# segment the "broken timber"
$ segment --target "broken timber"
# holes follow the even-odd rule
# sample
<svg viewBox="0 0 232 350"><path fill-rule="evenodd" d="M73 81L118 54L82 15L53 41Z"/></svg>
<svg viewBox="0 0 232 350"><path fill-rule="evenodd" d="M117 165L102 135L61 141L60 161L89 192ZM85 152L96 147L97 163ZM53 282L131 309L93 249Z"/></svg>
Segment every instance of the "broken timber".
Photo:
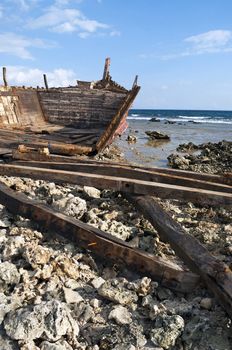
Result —
<svg viewBox="0 0 232 350"><path fill-rule="evenodd" d="M103 164L95 164L87 162L86 163L80 162L77 159L75 163L47 162L25 161L27 162L19 161L13 163L17 165L27 166L41 168L53 169L85 173L94 173L94 174L128 178L147 181L158 182L163 183L190 187L222 192L232 193L232 187L218 183L214 183L202 180L192 179L188 177L172 175L160 173L155 171L155 169L151 170L135 169L129 167L123 166Z"/></svg>
<svg viewBox="0 0 232 350"><path fill-rule="evenodd" d="M14 191L10 189L4 184L0 183L0 203L6 207L11 212L15 214L20 215L33 220L42 227L58 233L64 237L73 241L83 247L92 251L98 256L125 263L129 266L133 267L157 280L165 286L172 289L183 292L191 291L199 281L199 277L191 272L185 271L174 263L165 261L161 258L152 255L140 250L132 248L129 244L87 224L84 223L79 220L69 217L58 211L52 209L46 205L37 202L29 198L25 195Z"/></svg>
<svg viewBox="0 0 232 350"><path fill-rule="evenodd" d="M91 172L89 173L84 173L71 171L67 171L55 169L47 169L17 165L0 164L0 175L26 177L50 181L57 183L69 183L81 185L92 186L102 189L109 188L118 191L126 192L134 194L141 194L158 196L163 199L175 199L185 201L189 201L202 204L217 205L232 205L232 193L221 192L189 187L157 182L147 181L128 178L103 175L99 175Z"/></svg>
<svg viewBox="0 0 232 350"><path fill-rule="evenodd" d="M163 210L161 206L151 196L136 196L126 195L126 198L133 203L136 207L153 226L158 232L162 240L168 242L175 251L177 255L181 258L191 270L199 274L206 285L214 294L219 302L231 318L232 316L232 271L228 266L215 257L211 255L203 245L196 239L185 231L178 223L174 221L170 215Z"/></svg>
<svg viewBox="0 0 232 350"><path fill-rule="evenodd" d="M73 163L71 164L79 163L90 164L99 166L112 167L119 166L119 168L136 170L153 172L158 173L163 175L167 175L195 180L210 182L217 184L222 184L232 186L232 174L227 174L219 175L213 174L199 173L190 171L173 169L169 168L148 167L144 167L136 165L131 165L122 163L97 161L88 159L88 160L84 159L68 157L50 154L50 155L39 154L38 152L32 151L25 153L20 152L16 149L13 153L13 159L20 160L28 161L49 162L56 162Z"/></svg>

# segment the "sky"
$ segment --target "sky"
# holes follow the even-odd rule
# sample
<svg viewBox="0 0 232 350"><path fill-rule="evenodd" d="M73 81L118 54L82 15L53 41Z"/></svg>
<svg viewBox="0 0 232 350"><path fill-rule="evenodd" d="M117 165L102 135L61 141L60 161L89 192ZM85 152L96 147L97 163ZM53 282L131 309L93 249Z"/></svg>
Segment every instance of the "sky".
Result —
<svg viewBox="0 0 232 350"><path fill-rule="evenodd" d="M43 73L47 74L49 86L62 86L75 84L77 79L90 81L102 78L105 57L111 57L111 77L129 89L132 85L135 75L138 74L141 90L134 104L134 108L171 109L207 109L232 110L232 0L0 0L0 65L7 67L8 82L12 85L43 86Z"/></svg>

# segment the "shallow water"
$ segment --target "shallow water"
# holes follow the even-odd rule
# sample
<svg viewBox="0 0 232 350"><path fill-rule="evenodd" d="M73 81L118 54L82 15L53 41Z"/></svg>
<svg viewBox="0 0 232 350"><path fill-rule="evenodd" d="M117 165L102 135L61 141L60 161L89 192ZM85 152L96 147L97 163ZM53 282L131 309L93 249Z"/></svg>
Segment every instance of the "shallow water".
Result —
<svg viewBox="0 0 232 350"><path fill-rule="evenodd" d="M140 120L133 119L128 120L129 126L127 130L116 143L124 153L127 160L133 163L144 165L152 166L167 167L167 157L176 150L179 144L191 142L198 144L209 142L218 142L223 140L232 141L232 126L224 123L202 123L182 122L180 126L179 123L171 124L165 124L164 120L157 122L152 122L148 120ZM144 132L149 130L150 131L160 131L171 136L171 141L149 141L148 137ZM137 143L129 143L126 141L128 134L137 136Z"/></svg>

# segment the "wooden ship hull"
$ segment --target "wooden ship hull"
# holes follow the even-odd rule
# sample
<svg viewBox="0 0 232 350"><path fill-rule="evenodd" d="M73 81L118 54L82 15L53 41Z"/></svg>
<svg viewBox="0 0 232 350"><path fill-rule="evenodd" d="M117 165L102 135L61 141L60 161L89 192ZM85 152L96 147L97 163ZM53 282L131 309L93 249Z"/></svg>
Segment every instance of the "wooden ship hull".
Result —
<svg viewBox="0 0 232 350"><path fill-rule="evenodd" d="M126 130L127 126L126 119L130 108L140 88L137 84L137 76L132 87L129 91L113 81L109 73L110 60L107 58L105 64L103 76L101 80L94 82L77 81L77 85L67 87L49 88L46 75L44 75L45 88L31 88L8 86L6 75L6 68L3 68L3 77L4 85L0 87L0 153L9 152L9 149L16 149L21 145L37 149L47 148L51 153L67 155L86 154L90 155L95 154L101 151Z"/></svg>

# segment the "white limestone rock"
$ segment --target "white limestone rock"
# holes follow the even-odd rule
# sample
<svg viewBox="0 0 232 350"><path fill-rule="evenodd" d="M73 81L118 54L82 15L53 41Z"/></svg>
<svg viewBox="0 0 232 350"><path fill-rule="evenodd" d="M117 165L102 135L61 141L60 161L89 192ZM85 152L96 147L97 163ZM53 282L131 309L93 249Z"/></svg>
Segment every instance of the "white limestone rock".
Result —
<svg viewBox="0 0 232 350"><path fill-rule="evenodd" d="M56 300L50 300L52 301L44 302L35 306L28 306L9 312L4 321L4 327L8 336L13 339L18 340L23 340L27 341L37 339L43 335L43 339L50 341L56 341L65 335L71 333L75 336L78 336L79 332L79 328L76 322L72 317L70 311L66 305Z"/></svg>
<svg viewBox="0 0 232 350"><path fill-rule="evenodd" d="M96 198L94 199L100 198L101 194L101 191L93 187L85 186L83 188L83 192L88 196L91 198Z"/></svg>
<svg viewBox="0 0 232 350"><path fill-rule="evenodd" d="M19 283L20 277L20 275L15 265L7 261L5 262L0 263L0 285L10 285Z"/></svg>
<svg viewBox="0 0 232 350"><path fill-rule="evenodd" d="M151 332L151 340L154 344L154 345L162 347L165 349L169 349L170 347L174 346L177 339L181 334L184 329L184 320L181 316L177 315L168 316L168 315L163 314L162 316L158 316L156 319L155 323L155 327Z"/></svg>
<svg viewBox="0 0 232 350"><path fill-rule="evenodd" d="M83 299L80 294L76 291L72 290L73 289L63 287L65 301L69 304L73 303L78 304L83 301Z"/></svg>
<svg viewBox="0 0 232 350"><path fill-rule="evenodd" d="M85 200L81 198L77 197L75 197L72 195L68 195L68 196L61 199L55 202L54 201L54 206L58 209L62 211L66 214L70 216L74 217L78 219L81 219L85 212L86 214L87 210L87 205Z"/></svg>
<svg viewBox="0 0 232 350"><path fill-rule="evenodd" d="M110 313L108 318L111 319L113 319L117 324L122 325L130 324L132 321L131 315L129 311L128 311L126 307L120 305L116 305Z"/></svg>
<svg viewBox="0 0 232 350"><path fill-rule="evenodd" d="M51 343L47 341L45 341L41 343L40 348L42 350L72 350L73 348L65 341L59 341L55 343Z"/></svg>
<svg viewBox="0 0 232 350"><path fill-rule="evenodd" d="M137 302L138 298L137 294L133 291L128 290L122 286L112 286L111 281L106 281L98 290L99 295L118 304L124 305L130 305Z"/></svg>
<svg viewBox="0 0 232 350"><path fill-rule="evenodd" d="M105 282L105 281L102 277L98 277L96 278L95 278L91 281L91 285L96 289L99 289Z"/></svg>

